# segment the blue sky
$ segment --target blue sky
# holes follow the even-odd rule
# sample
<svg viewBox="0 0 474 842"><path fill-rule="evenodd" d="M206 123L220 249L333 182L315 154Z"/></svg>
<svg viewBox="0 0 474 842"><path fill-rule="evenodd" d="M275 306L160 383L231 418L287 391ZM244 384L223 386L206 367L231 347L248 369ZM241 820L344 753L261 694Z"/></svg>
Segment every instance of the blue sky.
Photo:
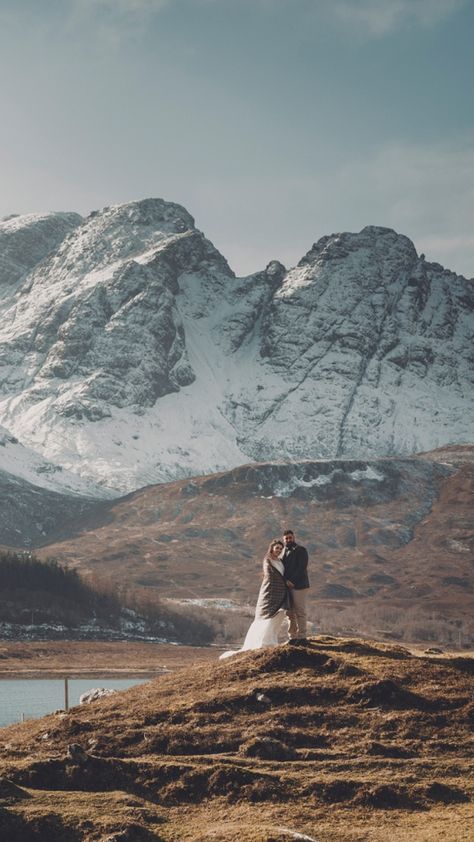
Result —
<svg viewBox="0 0 474 842"><path fill-rule="evenodd" d="M408 235L426 256L470 277L474 276L474 49L474 0L0 0L0 115L0 215L48 210L76 210L82 213L116 203L153 195L184 204L238 274L256 271L275 257L292 266L321 235L344 230L358 231L366 224L386 225Z"/></svg>

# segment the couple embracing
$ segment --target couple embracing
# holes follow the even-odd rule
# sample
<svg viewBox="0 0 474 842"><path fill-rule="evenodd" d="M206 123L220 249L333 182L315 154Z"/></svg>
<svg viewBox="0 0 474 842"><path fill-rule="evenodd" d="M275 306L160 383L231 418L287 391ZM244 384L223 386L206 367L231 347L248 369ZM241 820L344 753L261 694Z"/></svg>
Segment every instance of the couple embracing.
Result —
<svg viewBox="0 0 474 842"><path fill-rule="evenodd" d="M285 612L288 622L288 640L292 642L301 642L305 640L307 631L306 603L309 584L307 569L308 563L308 553L304 547L296 543L294 532L288 528L283 534L283 539L272 539L263 561L263 579L258 596L255 615L240 651L278 645L278 634ZM235 650L222 653L221 659L236 654Z"/></svg>

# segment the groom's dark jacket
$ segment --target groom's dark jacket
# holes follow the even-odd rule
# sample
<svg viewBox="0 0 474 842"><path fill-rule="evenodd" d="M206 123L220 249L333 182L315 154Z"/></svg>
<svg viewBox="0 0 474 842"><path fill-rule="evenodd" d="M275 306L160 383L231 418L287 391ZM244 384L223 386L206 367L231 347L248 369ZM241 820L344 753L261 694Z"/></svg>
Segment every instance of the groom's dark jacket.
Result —
<svg viewBox="0 0 474 842"><path fill-rule="evenodd" d="M308 559L308 554L306 549L302 546L295 544L286 546L282 560L283 561L285 578L293 583L297 590L310 588L307 571Z"/></svg>

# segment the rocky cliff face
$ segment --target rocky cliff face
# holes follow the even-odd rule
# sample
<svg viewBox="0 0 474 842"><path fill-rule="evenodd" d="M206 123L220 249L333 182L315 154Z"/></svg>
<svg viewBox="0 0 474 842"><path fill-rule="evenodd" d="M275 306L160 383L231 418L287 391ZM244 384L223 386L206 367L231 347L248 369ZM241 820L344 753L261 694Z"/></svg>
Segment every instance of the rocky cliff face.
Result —
<svg viewBox="0 0 474 842"><path fill-rule="evenodd" d="M267 459L278 448L295 456L323 456L412 452L454 438L465 441L469 434L468 408L472 387L472 357L474 284L418 257L411 241L388 229L368 227L359 234L343 234L324 238L316 243L295 269L285 274L264 317L260 341L260 356L263 370L277 374L281 388L267 406L248 399L244 433L248 452Z"/></svg>
<svg viewBox="0 0 474 842"><path fill-rule="evenodd" d="M63 241L72 230L82 222L82 218L79 214L71 213L52 213L44 214L10 215L0 221L0 294L4 296L6 289L8 293L31 270Z"/></svg>
<svg viewBox="0 0 474 842"><path fill-rule="evenodd" d="M370 227L357 234L339 234L321 238L293 270L273 261L263 272L237 279L222 256L195 226L191 215L179 205L151 199L96 211L84 220L73 214L15 218L0 224L3 258L0 268L0 421L13 435L52 462L115 489L128 490L154 482L224 469L253 460L347 457L405 453L472 439L472 395L473 283L417 256L411 241L389 229Z"/></svg>

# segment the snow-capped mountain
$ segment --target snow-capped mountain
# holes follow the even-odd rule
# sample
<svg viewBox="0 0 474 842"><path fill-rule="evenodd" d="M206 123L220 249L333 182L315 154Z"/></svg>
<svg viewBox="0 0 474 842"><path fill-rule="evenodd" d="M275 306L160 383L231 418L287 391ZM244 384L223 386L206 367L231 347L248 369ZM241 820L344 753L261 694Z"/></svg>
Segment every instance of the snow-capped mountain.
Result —
<svg viewBox="0 0 474 842"><path fill-rule="evenodd" d="M0 421L14 436L53 463L93 481L123 491L156 482L229 468L256 459L309 459L410 453L450 442L472 441L472 358L474 283L418 256L411 241L389 229L368 227L358 234L345 233L323 237L291 271L273 260L264 271L237 279L222 256L195 226L191 216L183 207L154 198L95 211L83 220L75 214L50 214L51 235L43 237L43 248L22 245L26 228L35 230L30 217L17 217L0 224L0 243L9 257L0 273ZM36 217L44 229L46 217Z"/></svg>

